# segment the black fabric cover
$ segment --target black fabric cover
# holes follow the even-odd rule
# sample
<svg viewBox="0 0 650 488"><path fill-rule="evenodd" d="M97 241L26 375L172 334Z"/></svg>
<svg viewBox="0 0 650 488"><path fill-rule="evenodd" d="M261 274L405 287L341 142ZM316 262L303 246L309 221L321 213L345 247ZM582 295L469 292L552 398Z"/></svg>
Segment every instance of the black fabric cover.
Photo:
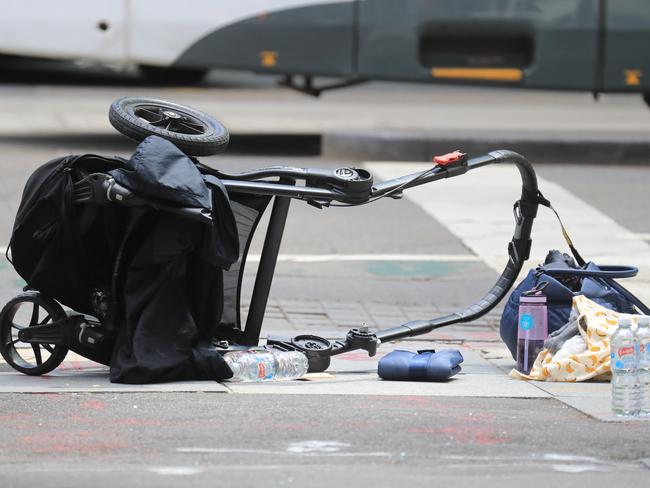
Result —
<svg viewBox="0 0 650 488"><path fill-rule="evenodd" d="M213 209L213 220L211 226L164 212L134 211L132 217L136 222L124 238L133 241L126 247L123 292L123 324L113 350L110 373L111 381L126 383L146 383L166 381L230 378L232 373L219 354L207 346L219 322L223 307L222 287L223 273L240 255L236 226L227 193L223 187L208 189L194 163L173 144L159 137L151 136L142 142L126 165L130 170L118 170L111 173L119 183L139 194L161 199L183 206L192 206Z"/></svg>
<svg viewBox="0 0 650 488"><path fill-rule="evenodd" d="M212 187L212 225L208 230L203 240L202 245L201 254L206 261L223 269L229 269L231 265L237 261L240 255L238 229L228 193L222 183L218 181L218 185Z"/></svg>
<svg viewBox="0 0 650 488"><path fill-rule="evenodd" d="M92 303L93 290L98 287L112 290L111 306L103 324L105 329L116 333L105 344L111 348L110 381L134 384L184 380L219 380L231 377L232 373L219 354L209 347L223 312L223 271L239 258L238 234L228 195L223 187L217 186L210 191L193 162L172 144L160 138L150 137L141 143L130 161L89 155L72 156L51 161L35 171L27 183L16 219L10 247L15 268L31 287L79 312L97 316ZM81 175L96 172L110 172L118 182L137 193L178 205L213 209L212 225L186 219L178 215L145 208L129 208L116 205L73 204L73 177L80 177L77 170L82 170ZM116 277L114 273L116 261L120 263Z"/></svg>
<svg viewBox="0 0 650 488"><path fill-rule="evenodd" d="M210 191L203 181L202 176L192 160L172 143L158 136L150 136L140 143L133 155L126 163L124 167L111 172L115 180L142 196L152 197L182 206L211 209Z"/></svg>
<svg viewBox="0 0 650 488"><path fill-rule="evenodd" d="M214 327L219 321L222 308L221 287L222 269L206 261L196 248L207 229L205 225L170 214L145 212L138 224L146 227L134 232L138 237L133 256L128 261L123 288L123 301L124 309L123 324L113 349L110 371L110 381L124 383L148 383L168 381L223 379L231 377L232 373L218 353L207 347Z"/></svg>

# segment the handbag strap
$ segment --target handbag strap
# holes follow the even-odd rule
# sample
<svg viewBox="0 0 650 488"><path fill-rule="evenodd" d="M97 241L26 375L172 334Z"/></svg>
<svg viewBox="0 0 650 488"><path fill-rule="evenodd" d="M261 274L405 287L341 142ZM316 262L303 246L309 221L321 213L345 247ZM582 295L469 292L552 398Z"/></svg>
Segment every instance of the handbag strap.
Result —
<svg viewBox="0 0 650 488"><path fill-rule="evenodd" d="M544 269L544 272L550 275L561 276L577 276L599 278L634 304L640 312L646 315L650 315L650 308L645 305L640 299L620 284L613 279L635 277L638 273L638 268L630 266L612 265L598 266L600 270L594 270L563 268L552 268ZM537 190L536 198L537 203L551 209L556 216L560 225L563 236L576 261L579 266L586 266L585 261L575 247L558 213L554 208L549 200L545 198L541 192Z"/></svg>
<svg viewBox="0 0 650 488"><path fill-rule="evenodd" d="M623 296L633 304L639 311L645 315L650 315L650 308L631 292L619 283L614 280L614 278L627 278L635 276L638 272L638 268L630 266L612 265L599 266L600 270L573 269L569 268L546 268L542 271L551 276L576 276L597 278L601 280Z"/></svg>
<svg viewBox="0 0 650 488"><path fill-rule="evenodd" d="M635 305L639 311L640 311L645 315L650 315L650 309L638 298L628 290L617 282L612 279L606 278L604 281Z"/></svg>
<svg viewBox="0 0 650 488"><path fill-rule="evenodd" d="M560 225L563 236L570 250L576 261L579 266L584 266L586 262L575 247L562 221L558 213L549 200L544 197L541 191L537 190L536 200L539 204L551 209L557 218Z"/></svg>
<svg viewBox="0 0 650 488"><path fill-rule="evenodd" d="M546 274L553 276L565 276L588 277L617 279L635 277L638 273L638 268L630 266L618 265L604 265L602 266L598 266L598 270L566 268L549 268L543 267L539 269Z"/></svg>

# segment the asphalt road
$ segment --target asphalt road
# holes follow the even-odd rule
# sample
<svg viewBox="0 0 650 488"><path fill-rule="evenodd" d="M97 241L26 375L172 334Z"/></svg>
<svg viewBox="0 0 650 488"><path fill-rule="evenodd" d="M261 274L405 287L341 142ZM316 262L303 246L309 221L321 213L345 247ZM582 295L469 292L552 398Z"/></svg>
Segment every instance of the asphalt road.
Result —
<svg viewBox="0 0 650 488"><path fill-rule="evenodd" d="M0 472L5 486L32 486L46 482L56 487L117 486L329 486L390 487L402 483L460 486L533 486L571 486L586 484L629 486L647 478L647 469L638 457L647 452L647 426L597 423L554 401L460 398L236 395L197 393L193 394L49 395L41 396L21 395L3 404L0 458Z"/></svg>
<svg viewBox="0 0 650 488"><path fill-rule="evenodd" d="M534 473L537 481L561 486L589 481L627 483L646 478L641 460L650 457L647 445L650 425L602 424L551 400L345 397L150 393L145 395L119 394L1 395L0 477L15 486L29 486L47 479L56 486L119 485L148 486L199 486L217 480L249 486L267 483L277 486L333 486L354 479L357 486L394 486L396 481L452 483L465 487L490 479L490 486L513 486L526 482ZM468 252L462 241L410 200L384 201L357 209L316 209L299 201L293 205L281 253L305 255L358 254L460 254ZM452 269L445 275L413 276L403 272L381 277L337 263L319 267L315 263L279 264L271 299L360 301L385 305L411 303L446 309L467 305L483 293L498 275L481 261ZM536 166L541 177L570 187L585 201L638 234L650 231L647 219L642 218L648 202L644 189L650 179L650 167ZM0 233L6 241L24 180L36 165L58 154L85 151L89 148L3 143L0 147L0 191L2 195ZM344 162L298 157L269 158L219 156L206 161L226 170L244 169L269 164L334 167ZM2 283L5 296L17 291L12 283ZM257 240L251 252L259 252L261 243ZM570 221L572 209L562 209Z"/></svg>
<svg viewBox="0 0 650 488"><path fill-rule="evenodd" d="M629 486L647 480L649 423L619 424L600 423L554 400L294 395L233 395L202 393L149 393L145 394L94 394L0 395L0 480L3 486L30 486L47 483L56 487L115 486L202 486L218 484L244 486L394 486L400 483L507 486L536 485L576 486L584 483ZM350 265L339 262L279 262L271 299L310 303L315 300L347 300L387 306L422 305L436 312L469 304L491 286L498 275L482 258L467 262L428 267ZM387 200L355 209L316 209L299 201L293 204L281 252L288 255L326 256L359 254L464 256L471 254L472 235L459 235L419 204L407 198L399 201ZM647 218L650 167L540 164L535 167L543 180L558 184L582 202L580 209L560 208L568 226L582 218L585 207L603 216L603 234L611 221L628 230L637 241L650 242L650 223ZM25 179L38 165L58 155L85 152L127 155L131 147L108 139L2 137L0 141L0 242L6 244ZM223 155L205 159L211 165L230 171L275 164L334 167L350 163L302 156ZM3 301L18 291L20 283L2 262L0 296ZM490 191L499 196L500 188L489 188L479 195L459 185L458 199L476 199L477 213L487 206ZM30 80L13 92L28 104ZM113 88L102 86L103 97L110 98ZM255 240L251 253L260 252L261 239ZM503 259L510 234L503 232ZM390 87L397 101L403 88ZM503 215L511 215L510 203L502 208ZM5 85L2 93L7 96L14 85ZM252 268L246 279L250 290ZM115 93L125 88L117 82Z"/></svg>

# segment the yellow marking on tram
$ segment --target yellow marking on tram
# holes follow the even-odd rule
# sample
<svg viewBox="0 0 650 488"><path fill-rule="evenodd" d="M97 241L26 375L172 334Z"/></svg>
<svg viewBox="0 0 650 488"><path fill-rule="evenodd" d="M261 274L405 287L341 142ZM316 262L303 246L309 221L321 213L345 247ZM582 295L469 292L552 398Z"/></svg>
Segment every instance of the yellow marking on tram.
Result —
<svg viewBox="0 0 650 488"><path fill-rule="evenodd" d="M278 53L274 51L261 51L259 55L261 61L261 65L267 67L274 67L277 63Z"/></svg>
<svg viewBox="0 0 650 488"><path fill-rule="evenodd" d="M637 86L641 84L641 78L643 74L642 70L624 70L625 80L626 85L631 86Z"/></svg>
<svg viewBox="0 0 650 488"><path fill-rule="evenodd" d="M523 71L516 68L452 68L439 67L430 69L432 76L436 78L453 79L465 79L476 80L495 81L514 82L523 80Z"/></svg>

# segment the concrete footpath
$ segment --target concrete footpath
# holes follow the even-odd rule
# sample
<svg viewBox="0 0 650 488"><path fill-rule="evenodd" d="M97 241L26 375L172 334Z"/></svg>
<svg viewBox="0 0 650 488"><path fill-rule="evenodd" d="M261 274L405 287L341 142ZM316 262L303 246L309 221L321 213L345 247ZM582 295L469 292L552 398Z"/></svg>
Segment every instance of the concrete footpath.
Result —
<svg viewBox="0 0 650 488"><path fill-rule="evenodd" d="M610 384L593 382L580 384L564 384L522 381L509 378L508 373L514 366L514 362L498 336L498 316L490 315L471 325L451 326L411 340L382 345L375 357L369 357L365 351L355 351L333 357L330 368L324 373L309 374L300 380L294 381L251 383L182 382L147 385L124 385L109 383L108 368L70 352L62 365L50 374L39 377L26 376L9 369L7 365L0 363L0 395L11 393L83 393L186 392L210 392L232 394L348 395L545 399L555 399L601 421L618 421L610 412ZM277 302L271 305L265 329L268 334L292 336L301 333L320 334L332 339L344 337L351 322L362 323L364 312L370 304L305 302ZM463 354L462 372L447 382L439 383L384 381L377 376L377 364L379 359L394 349L418 350L456 348ZM397 309L393 318L393 325L401 324L399 315L407 311ZM391 319L384 314L382 321Z"/></svg>
<svg viewBox="0 0 650 488"><path fill-rule="evenodd" d="M283 135L285 150L291 150L291 146L311 137L325 157L345 159L429 161L432 155L460 148L475 154L498 148L509 148L520 152L537 161L642 164L650 163L650 109L636 95L605 95L597 103L588 94L485 88L472 88L386 83L373 83L324 94L317 99L283 88L256 87L252 88L196 87L192 88L5 85L0 92L0 138L6 140L56 138L98 139L110 145L122 139L109 124L107 118L108 107L114 99L124 96L146 96L167 99L192 106L214 115L229 128L235 146L261 151Z"/></svg>

